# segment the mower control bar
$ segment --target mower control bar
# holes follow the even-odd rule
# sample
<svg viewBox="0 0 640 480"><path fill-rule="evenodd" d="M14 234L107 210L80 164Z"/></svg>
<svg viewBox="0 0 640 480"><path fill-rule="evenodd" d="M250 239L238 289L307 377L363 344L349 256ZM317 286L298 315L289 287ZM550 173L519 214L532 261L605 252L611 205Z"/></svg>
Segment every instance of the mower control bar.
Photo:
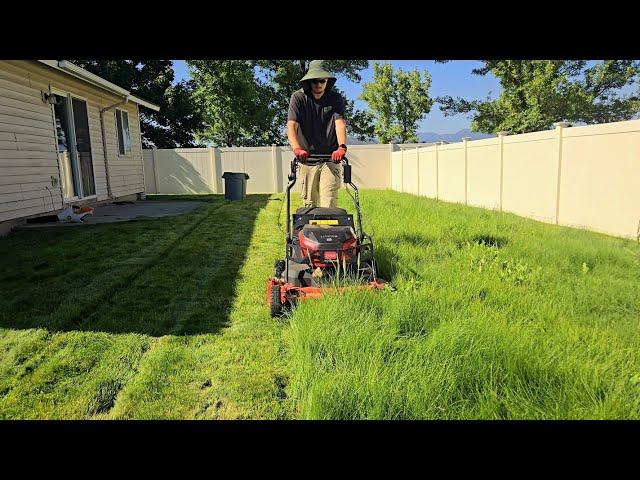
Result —
<svg viewBox="0 0 640 480"><path fill-rule="evenodd" d="M330 154L311 154L303 163L296 155L291 162L291 170L288 176L289 183L286 190L287 214L286 236L288 245L292 242L291 231L290 202L290 193L297 180L297 170L298 164L311 165L318 165L322 163L328 163L333 162L332 158ZM357 216L358 237L361 242L364 240L364 232L362 226L362 221L358 195L358 190L356 185L352 183L351 174L351 166L347 158L343 157L341 161L343 168L343 179L344 183L351 186L354 190L353 198ZM289 258L287 253L287 259Z"/></svg>
<svg viewBox="0 0 640 480"><path fill-rule="evenodd" d="M297 162L306 165L316 165L322 163L329 163L333 162L331 155L325 154L312 154L307 157L307 159L303 161L296 157ZM343 157L341 161L345 166L349 164L347 157Z"/></svg>

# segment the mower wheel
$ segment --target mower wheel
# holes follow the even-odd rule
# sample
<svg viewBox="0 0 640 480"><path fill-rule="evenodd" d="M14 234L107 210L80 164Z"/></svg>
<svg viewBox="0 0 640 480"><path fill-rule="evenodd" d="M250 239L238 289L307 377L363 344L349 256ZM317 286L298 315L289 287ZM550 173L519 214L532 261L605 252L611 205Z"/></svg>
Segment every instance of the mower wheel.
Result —
<svg viewBox="0 0 640 480"><path fill-rule="evenodd" d="M281 287L278 285L272 285L270 292L270 311L271 317L278 317L282 315L283 311L283 306L280 295L281 291Z"/></svg>

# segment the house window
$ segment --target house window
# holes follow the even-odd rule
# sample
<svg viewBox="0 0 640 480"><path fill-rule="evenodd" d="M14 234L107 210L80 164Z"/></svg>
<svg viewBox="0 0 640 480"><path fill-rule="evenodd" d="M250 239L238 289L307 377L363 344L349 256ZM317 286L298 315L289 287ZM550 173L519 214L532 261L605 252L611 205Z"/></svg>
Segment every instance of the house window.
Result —
<svg viewBox="0 0 640 480"><path fill-rule="evenodd" d="M122 155L126 154L131 153L131 141L129 125L129 119L128 112L123 110L116 110L116 118L118 141L119 153Z"/></svg>

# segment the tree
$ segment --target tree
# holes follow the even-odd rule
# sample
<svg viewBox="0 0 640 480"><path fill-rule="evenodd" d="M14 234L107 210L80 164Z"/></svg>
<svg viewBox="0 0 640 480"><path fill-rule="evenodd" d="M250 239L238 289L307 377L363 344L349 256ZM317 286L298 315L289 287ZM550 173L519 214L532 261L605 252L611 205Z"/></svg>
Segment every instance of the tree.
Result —
<svg viewBox="0 0 640 480"><path fill-rule="evenodd" d="M192 99L193 82L185 81L173 85L174 77L172 62L168 60L71 60L77 65L131 92L132 94L159 106L159 113L144 108L140 109L140 114L142 141L145 148L157 147L162 148L191 147L195 145L194 133L202 129L202 119L198 108Z"/></svg>
<svg viewBox="0 0 640 480"><path fill-rule="evenodd" d="M492 60L484 62L484 67L472 70L472 74L485 75L490 72L499 79L503 92L495 99L469 101L459 97L455 99L450 96L439 97L440 109L447 116L463 113L472 113L472 131L491 133L502 131L521 133L548 129L557 121L583 122L588 124L627 120L633 118L640 110L638 92L621 96L620 89L633 83L640 73L640 62L627 60L606 60L589 67L585 61L567 60Z"/></svg>
<svg viewBox="0 0 640 480"><path fill-rule="evenodd" d="M300 89L300 80L308 70L309 60L198 60L187 61L195 84L195 97L202 108L206 126L198 137L222 145L247 146L270 144L287 144L286 123L290 97L294 91ZM347 99L345 115L348 123L348 132L363 140L372 136L371 118L367 113L355 109L353 101ZM326 62L327 69L356 82L362 81L358 71L368 67L368 60L339 60Z"/></svg>
<svg viewBox="0 0 640 480"><path fill-rule="evenodd" d="M195 85L194 100L199 103L203 116L205 125L198 135L199 139L211 142L218 146L253 146L277 143L279 134L273 123L273 117L277 114L273 100L273 88L256 78L252 61L244 60L191 60L187 62Z"/></svg>
<svg viewBox="0 0 640 480"><path fill-rule="evenodd" d="M433 102L429 95L431 80L429 73L425 71L421 77L419 70L415 70L408 72L398 69L395 73L391 64L374 62L374 79L363 86L361 98L367 102L370 109L373 113L374 125L373 131L380 143L398 142L402 143L418 141L416 134L418 122L430 112Z"/></svg>

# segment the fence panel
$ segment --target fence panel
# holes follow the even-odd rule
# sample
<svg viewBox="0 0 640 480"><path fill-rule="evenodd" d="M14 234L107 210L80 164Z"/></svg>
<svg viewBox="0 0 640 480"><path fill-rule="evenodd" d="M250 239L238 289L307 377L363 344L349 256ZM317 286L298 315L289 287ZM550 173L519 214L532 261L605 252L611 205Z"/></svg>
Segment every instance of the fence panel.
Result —
<svg viewBox="0 0 640 480"><path fill-rule="evenodd" d="M361 188L391 189L491 209L498 209L541 221L582 228L635 239L640 219L640 120L568 128L560 124L553 130L441 145L353 145L348 150L355 183ZM288 146L266 146L250 148L204 148L144 151L145 182L147 193L223 193L222 173L226 171L247 172L250 177L247 186L247 193L283 192L286 188L293 154ZM299 192L301 185L298 181L293 192Z"/></svg>

